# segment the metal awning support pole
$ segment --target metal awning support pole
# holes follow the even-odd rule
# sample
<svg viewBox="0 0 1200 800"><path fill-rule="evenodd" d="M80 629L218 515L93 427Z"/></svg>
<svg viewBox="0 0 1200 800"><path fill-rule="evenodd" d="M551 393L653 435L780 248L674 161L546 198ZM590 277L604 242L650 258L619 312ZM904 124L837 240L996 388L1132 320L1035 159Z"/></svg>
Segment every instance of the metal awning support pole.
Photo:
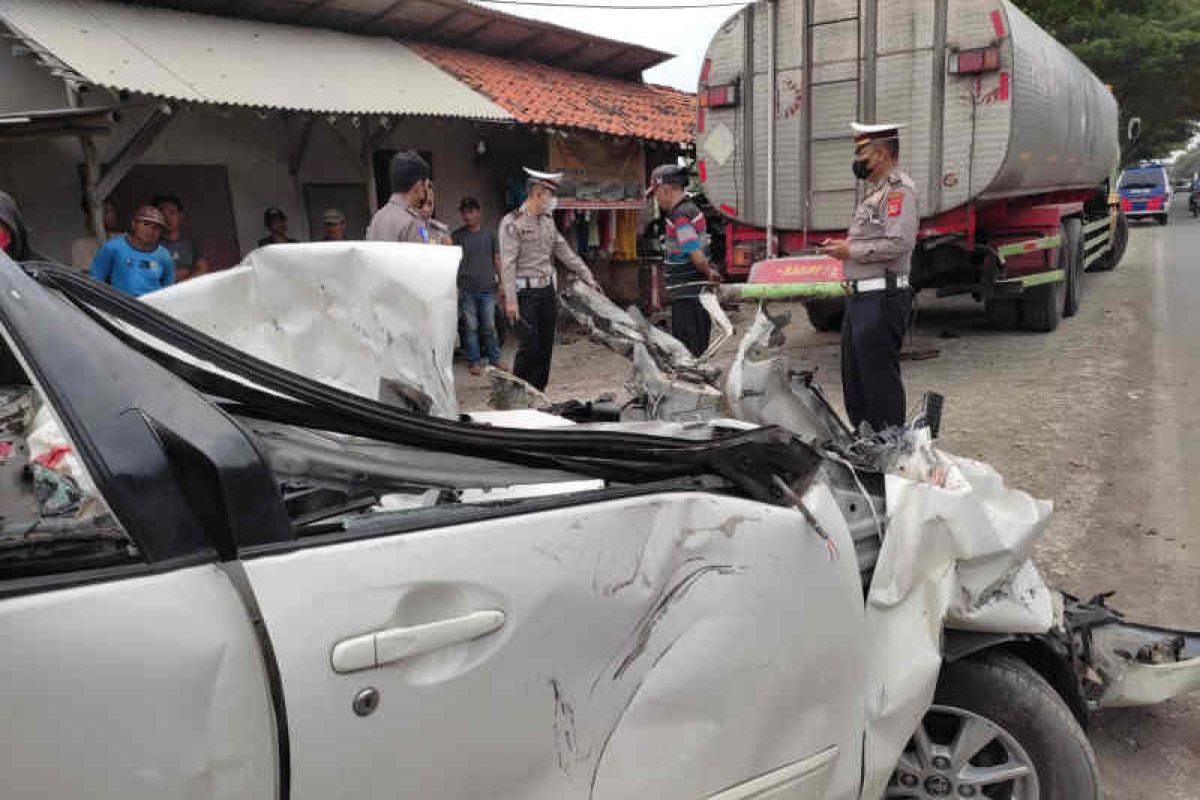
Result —
<svg viewBox="0 0 1200 800"><path fill-rule="evenodd" d="M107 237L107 232L104 225L103 199L98 192L98 184L100 180L100 163L98 151L91 136L80 136L80 142L84 157L85 175L85 184L84 191L88 217L96 239L98 246L103 246Z"/></svg>
<svg viewBox="0 0 1200 800"><path fill-rule="evenodd" d="M374 138L370 131L370 121L366 119L361 129L362 141L362 167L366 185L368 208L368 214L372 216L379 207L379 202L374 164Z"/></svg>
<svg viewBox="0 0 1200 800"><path fill-rule="evenodd" d="M768 92L766 114L767 163L766 178L766 233L768 257L774 257L777 253L774 231L775 189L775 150L776 108L776 44L777 12L775 0L767 0L767 70Z"/></svg>
<svg viewBox="0 0 1200 800"><path fill-rule="evenodd" d="M102 201L109 197L116 187L129 171L146 152L175 117L175 110L168 104L164 103L154 108L150 115L113 158L108 168L99 179L96 188L97 200Z"/></svg>
<svg viewBox="0 0 1200 800"><path fill-rule="evenodd" d="M100 163L98 151L90 134L79 137L84 163L84 202L87 218L93 230L98 246L102 246L107 238L107 232L104 227L102 198L97 197L97 187L100 176ZM78 89L72 82L64 80L68 103L71 108L80 108L80 101Z"/></svg>

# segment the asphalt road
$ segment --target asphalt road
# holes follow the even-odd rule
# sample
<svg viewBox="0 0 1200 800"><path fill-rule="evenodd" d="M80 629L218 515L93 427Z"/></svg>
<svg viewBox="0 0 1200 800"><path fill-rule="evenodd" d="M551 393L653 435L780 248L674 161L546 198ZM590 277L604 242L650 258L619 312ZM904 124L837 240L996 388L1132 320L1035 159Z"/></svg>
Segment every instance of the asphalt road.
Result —
<svg viewBox="0 0 1200 800"><path fill-rule="evenodd" d="M948 451L990 462L1015 486L1055 502L1055 513L1035 557L1048 582L1082 597L1114 589L1112 604L1134 620L1200 630L1200 221L1189 217L1185 201L1177 204L1171 225L1135 224L1126 256L1115 272L1086 275L1081 311L1051 334L990 330L979 306L967 298L934 299L922 294L909 349L937 356L903 364L911 403L928 389L947 396L941 444ZM1200 797L1200 696L1144 709L1110 710L1097 715L1089 732L1101 765L1109 799L1195 800ZM583 339L558 349L549 393L553 399L588 398L620 389L629 372L628 362ZM838 336L813 331L798 305L787 333L793 364L819 368L818 377L839 407ZM460 366L459 389L464 408L482 408L485 380L468 376ZM734 319L740 331L750 322L750 308Z"/></svg>

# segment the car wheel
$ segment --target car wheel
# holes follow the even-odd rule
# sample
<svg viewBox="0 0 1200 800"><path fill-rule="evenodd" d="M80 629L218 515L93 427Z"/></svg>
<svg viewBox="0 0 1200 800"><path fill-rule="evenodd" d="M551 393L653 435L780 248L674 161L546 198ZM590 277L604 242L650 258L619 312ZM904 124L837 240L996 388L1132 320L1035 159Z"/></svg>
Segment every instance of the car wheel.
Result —
<svg viewBox="0 0 1200 800"><path fill-rule="evenodd" d="M805 303L805 310L814 329L823 332L836 332L841 330L845 311L845 300L839 299L826 299L810 300Z"/></svg>
<svg viewBox="0 0 1200 800"><path fill-rule="evenodd" d="M1160 225L1165 226L1169 224L1170 220L1170 214L1162 214L1157 217L1157 220Z"/></svg>
<svg viewBox="0 0 1200 800"><path fill-rule="evenodd" d="M1100 777L1092 749L1076 718L1053 688L1025 662L1003 652L991 652L943 666L934 701L902 755L884 797L918 799L975 797L979 800L1100 800Z"/></svg>
<svg viewBox="0 0 1200 800"><path fill-rule="evenodd" d="M1085 258L1082 230L1082 222L1077 218L1071 218L1063 221L1061 231L1061 243L1058 250L1059 268L1064 271L1065 279L1063 317L1073 317L1080 307L1082 290L1083 263Z"/></svg>

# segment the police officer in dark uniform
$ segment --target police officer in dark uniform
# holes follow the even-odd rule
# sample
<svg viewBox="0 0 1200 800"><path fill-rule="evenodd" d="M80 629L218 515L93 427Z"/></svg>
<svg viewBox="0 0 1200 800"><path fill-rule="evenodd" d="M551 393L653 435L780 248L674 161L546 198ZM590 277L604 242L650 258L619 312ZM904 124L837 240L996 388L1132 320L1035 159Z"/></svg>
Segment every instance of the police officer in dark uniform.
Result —
<svg viewBox="0 0 1200 800"><path fill-rule="evenodd" d="M899 360L901 346L911 313L912 299L908 277L920 217L914 182L899 167L899 125L851 123L855 136L854 176L867 182L865 197L856 209L846 240L823 242L821 252L843 261L848 295L842 333L842 377L846 411L854 428L866 421L876 431L904 424L906 405Z"/></svg>
<svg viewBox="0 0 1200 800"><path fill-rule="evenodd" d="M653 170L646 195L653 194L664 217L664 258L667 291L671 304L672 335L687 347L693 356L699 356L708 348L711 331L711 318L700 302L699 297L706 284L721 283L720 273L708 258L708 237L704 215L686 192L689 176L687 168L667 163Z"/></svg>

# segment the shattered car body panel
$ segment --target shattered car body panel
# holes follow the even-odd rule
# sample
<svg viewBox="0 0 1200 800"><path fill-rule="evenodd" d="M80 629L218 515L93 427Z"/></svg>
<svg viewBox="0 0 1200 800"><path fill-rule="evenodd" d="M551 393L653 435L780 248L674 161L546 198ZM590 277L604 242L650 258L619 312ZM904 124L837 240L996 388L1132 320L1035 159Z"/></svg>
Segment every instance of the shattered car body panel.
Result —
<svg viewBox="0 0 1200 800"><path fill-rule="evenodd" d="M54 351L109 358L96 405L65 363L46 369L60 407L87 395L89 405L63 417L72 442L102 442L102 449L79 451L96 481L152 568L168 570L159 530L108 464L143 464L139 473L161 482L180 532L211 547L188 556L226 561L228 602L241 602L261 642L258 703L272 710L279 781L310 797L386 794L575 797L736 797L779 786L804 797L876 798L928 704L942 659L943 628L962 627L987 641L1044 640L1083 683L1080 691L1094 707L1158 696L1192 687L1193 643L1151 630L1132 653L1128 638L1107 636L1122 621L1069 605L1055 617L1049 593L1027 558L1050 507L1006 486L987 466L941 453L922 426L885 437L850 434L809 377L788 369L776 321L760 314L733 362L722 393L717 371L681 352L627 313L591 299L578 300L606 343L642 362L630 384L647 395L622 410L584 404L558 414L529 411L478 414L465 421L412 411L412 403L379 403L369 389L346 391L255 357L64 269L31 267L42 288L4 264L7 286L28 297L17 304L0 292L2 321L23 331L63 311L96 342L24 336L26 358L39 365ZM421 651L421 639L482 613L500 615L499 627ZM134 419L158 436L96 437L95 429ZM350 673L333 669L334 649L368 640ZM1173 667L1171 679L1142 680L1143 667ZM205 783L192 796L224 796ZM715 397L720 407L679 399Z"/></svg>
<svg viewBox="0 0 1200 800"><path fill-rule="evenodd" d="M542 798L705 797L742 780L836 747L837 798L857 795L862 657L846 657L861 644L862 605L857 572L851 558L830 561L824 543L795 511L704 493L666 494L562 506L534 516L507 516L436 530L296 550L285 556L253 559L246 566L278 649L284 685L307 699L291 712L296 788L312 796L339 796L344 773L324 768L332 761L354 775L374 775L387 762L393 791L442 797L491 796ZM496 634L362 675L333 679L328 668L328 644L349 632L415 624L445 610L503 609L505 624ZM348 689L366 679L382 693L382 704L368 732L344 708ZM808 500L844 550L850 542L827 493L814 485ZM453 742L455 770L430 754L429 742ZM649 768L646 748L660 751L670 741L669 758Z"/></svg>
<svg viewBox="0 0 1200 800"><path fill-rule="evenodd" d="M368 242L322 242L302 245L281 245L255 249L240 266L147 295L143 301L222 341L277 366L375 400L386 394L389 381L420 388L428 397L428 410L441 417L453 417L457 412L452 369L459 248ZM336 262L336 274L323 266Z"/></svg>

